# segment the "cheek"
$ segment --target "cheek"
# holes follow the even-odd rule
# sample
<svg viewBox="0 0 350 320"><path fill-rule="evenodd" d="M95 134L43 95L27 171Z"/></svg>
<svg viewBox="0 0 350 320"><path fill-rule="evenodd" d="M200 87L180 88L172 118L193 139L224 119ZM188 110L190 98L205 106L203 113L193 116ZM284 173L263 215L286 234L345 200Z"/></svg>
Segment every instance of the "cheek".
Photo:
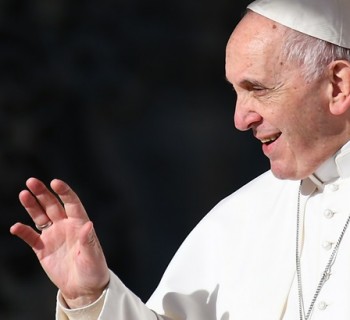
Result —
<svg viewBox="0 0 350 320"><path fill-rule="evenodd" d="M285 112L281 117L280 125L280 129L288 147L293 151L297 152L298 149L300 151L313 145L320 135L319 131L321 127L317 125L315 127L314 116L310 114L302 112L297 112L291 113Z"/></svg>
<svg viewBox="0 0 350 320"><path fill-rule="evenodd" d="M324 145L321 143L323 134L322 131L323 129L322 120L307 115L303 116L292 118L288 128L286 128L286 134L285 136L288 147L295 157L299 159L305 159L305 157L308 159L318 155L320 151L324 148L319 146Z"/></svg>

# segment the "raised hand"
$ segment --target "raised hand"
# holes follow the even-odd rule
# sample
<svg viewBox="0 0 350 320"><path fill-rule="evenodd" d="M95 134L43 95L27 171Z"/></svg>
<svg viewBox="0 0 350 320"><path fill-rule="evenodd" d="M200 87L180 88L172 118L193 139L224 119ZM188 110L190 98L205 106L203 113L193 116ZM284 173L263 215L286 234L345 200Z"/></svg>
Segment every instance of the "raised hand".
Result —
<svg viewBox="0 0 350 320"><path fill-rule="evenodd" d="M28 190L20 191L19 198L21 203L31 217L39 232L27 225L20 223L14 224L9 231L23 240L33 249L43 268L51 280L60 290L68 306L72 308L80 307L93 302L99 297L109 282L109 272L102 249L94 231L93 225L77 195L65 182L57 179L51 181L52 192L39 180L35 178L29 178L26 183Z"/></svg>

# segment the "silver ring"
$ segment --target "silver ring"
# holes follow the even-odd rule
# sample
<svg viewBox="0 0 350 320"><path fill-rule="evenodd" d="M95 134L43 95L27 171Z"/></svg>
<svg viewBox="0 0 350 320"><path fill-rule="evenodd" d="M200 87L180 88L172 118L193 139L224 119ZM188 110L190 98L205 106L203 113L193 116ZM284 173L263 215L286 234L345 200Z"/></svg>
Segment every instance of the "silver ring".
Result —
<svg viewBox="0 0 350 320"><path fill-rule="evenodd" d="M42 231L50 227L53 223L54 222L50 221L48 223L41 225L35 225L38 230L41 231Z"/></svg>

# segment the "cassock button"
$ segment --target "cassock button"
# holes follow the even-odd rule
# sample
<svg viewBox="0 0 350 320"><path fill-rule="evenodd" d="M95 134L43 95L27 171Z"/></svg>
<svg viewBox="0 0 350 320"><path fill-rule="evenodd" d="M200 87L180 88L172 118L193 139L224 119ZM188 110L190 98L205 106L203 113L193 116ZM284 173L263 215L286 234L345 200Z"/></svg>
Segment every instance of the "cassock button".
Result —
<svg viewBox="0 0 350 320"><path fill-rule="evenodd" d="M330 250L332 248L332 244L334 243L328 241L324 241L322 244L323 249L328 250Z"/></svg>
<svg viewBox="0 0 350 320"><path fill-rule="evenodd" d="M318 304L318 309L322 311L326 309L328 305L327 304L326 302L322 301L321 300Z"/></svg>
<svg viewBox="0 0 350 320"><path fill-rule="evenodd" d="M332 210L328 209L327 208L324 212L324 216L328 219L330 219L334 216L334 212Z"/></svg>

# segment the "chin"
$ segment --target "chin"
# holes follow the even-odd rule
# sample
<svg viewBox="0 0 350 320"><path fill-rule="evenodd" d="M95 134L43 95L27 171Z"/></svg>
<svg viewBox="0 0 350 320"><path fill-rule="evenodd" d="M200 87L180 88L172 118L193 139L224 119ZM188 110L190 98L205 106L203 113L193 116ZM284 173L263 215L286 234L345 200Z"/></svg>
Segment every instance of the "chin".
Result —
<svg viewBox="0 0 350 320"><path fill-rule="evenodd" d="M293 169L289 167L285 168L271 166L271 170L274 176L279 179L284 180L300 180L306 178L308 175L305 176L296 171L290 169Z"/></svg>
<svg viewBox="0 0 350 320"><path fill-rule="evenodd" d="M310 160L308 163L306 160L302 161L296 161L290 157L287 162L286 158L285 161L279 160L281 161L270 161L271 170L275 177L282 180L302 180L308 177L315 171L317 167L315 164L316 162L311 163ZM307 163L307 165L304 164Z"/></svg>

